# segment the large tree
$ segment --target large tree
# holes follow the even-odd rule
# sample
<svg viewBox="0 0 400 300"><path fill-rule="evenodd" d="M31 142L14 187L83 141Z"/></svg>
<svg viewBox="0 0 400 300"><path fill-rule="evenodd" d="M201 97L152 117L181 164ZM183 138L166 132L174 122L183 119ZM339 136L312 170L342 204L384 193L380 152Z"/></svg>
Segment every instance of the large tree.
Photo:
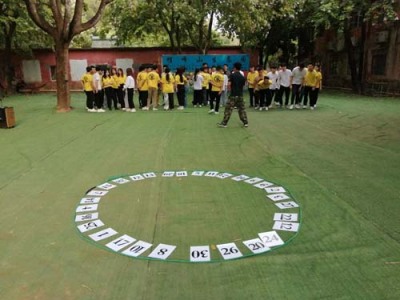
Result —
<svg viewBox="0 0 400 300"><path fill-rule="evenodd" d="M62 112L67 112L71 110L70 101L70 94L68 82L69 78L68 74L69 48L71 42L74 37L96 25L100 19L106 6L114 0L101 0L94 15L83 21L83 15L85 4L83 0L24 0L30 17L37 26L50 35L54 42L56 61L57 100L57 111Z"/></svg>

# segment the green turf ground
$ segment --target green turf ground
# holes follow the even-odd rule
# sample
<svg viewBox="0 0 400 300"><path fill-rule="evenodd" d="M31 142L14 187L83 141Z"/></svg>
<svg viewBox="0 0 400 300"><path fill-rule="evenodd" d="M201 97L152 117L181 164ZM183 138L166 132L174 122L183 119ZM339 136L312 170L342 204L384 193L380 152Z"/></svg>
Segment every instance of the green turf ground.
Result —
<svg viewBox="0 0 400 300"><path fill-rule="evenodd" d="M55 95L20 96L7 98L3 104L14 106L18 127L0 132L0 299L291 299L400 299L400 99L367 98L334 93L321 95L317 111L290 111L248 112L250 128L242 128L235 112L227 129L215 128L222 116L209 116L206 108L172 112L152 112L91 114L84 111L84 97L79 94L72 95L75 110L67 114L55 114ZM74 211L82 195L91 187L101 183L112 175L169 170L212 170L257 176L281 184L291 192L303 208L303 224L298 236L290 245L267 254L228 262L209 264L170 263L138 260L106 251L82 239L75 228ZM191 244L199 242L221 243L242 239L262 225L263 211L254 189L204 178L197 184L172 184L162 180L149 181L135 188L122 187L118 196L100 207L106 223L145 238ZM273 210L266 207L265 225L270 227Z"/></svg>

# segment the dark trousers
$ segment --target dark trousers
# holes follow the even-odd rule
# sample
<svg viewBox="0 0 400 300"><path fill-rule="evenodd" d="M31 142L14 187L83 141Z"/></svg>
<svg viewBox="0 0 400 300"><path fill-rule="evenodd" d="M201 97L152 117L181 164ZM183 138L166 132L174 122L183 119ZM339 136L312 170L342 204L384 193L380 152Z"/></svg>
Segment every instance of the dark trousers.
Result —
<svg viewBox="0 0 400 300"><path fill-rule="evenodd" d="M237 107L240 120L244 123L242 124L248 124L247 114L246 114L244 101L242 96L230 96L227 103L226 104L224 114L224 118L222 122L225 126L228 122L235 107Z"/></svg>
<svg viewBox="0 0 400 300"><path fill-rule="evenodd" d="M133 102L134 93L134 89L132 88L128 88L127 91L128 104L130 109L135 108L134 101Z"/></svg>
<svg viewBox="0 0 400 300"><path fill-rule="evenodd" d="M316 88L310 95L310 107L314 107L317 103L319 94L319 88Z"/></svg>
<svg viewBox="0 0 400 300"><path fill-rule="evenodd" d="M270 96L271 100L270 104L267 105L270 106L275 99L275 102L277 102L277 91L279 90L275 89L271 89L269 90L270 92Z"/></svg>
<svg viewBox="0 0 400 300"><path fill-rule="evenodd" d="M104 91L102 90L98 90L96 94L95 95L95 99L96 107L99 109L103 108L104 100Z"/></svg>
<svg viewBox="0 0 400 300"><path fill-rule="evenodd" d="M287 106L289 103L290 91L290 87L288 87L280 86L279 92L278 93L278 97L277 99L280 105L282 106L283 104L283 96L285 93L285 105Z"/></svg>
<svg viewBox="0 0 400 300"><path fill-rule="evenodd" d="M250 107L253 107L254 105L254 88L248 88L249 95Z"/></svg>
<svg viewBox="0 0 400 300"><path fill-rule="evenodd" d="M255 90L254 93L254 105L255 107L259 107L260 105L260 92L259 90Z"/></svg>
<svg viewBox="0 0 400 300"><path fill-rule="evenodd" d="M202 90L203 98L203 105L205 105L206 107L208 100L208 89L205 87L204 86Z"/></svg>
<svg viewBox="0 0 400 300"><path fill-rule="evenodd" d="M149 91L139 91L139 104L140 108L145 107L147 106L148 92Z"/></svg>
<svg viewBox="0 0 400 300"><path fill-rule="evenodd" d="M267 89L262 89L258 91L259 101L259 105L260 109L262 107L266 107L267 97L268 97L267 95L269 90Z"/></svg>
<svg viewBox="0 0 400 300"><path fill-rule="evenodd" d="M109 109L110 111L112 108L112 104L113 104L115 109L118 109L117 102L117 98L115 90L111 87L107 87L105 90L106 98L107 102L107 106Z"/></svg>
<svg viewBox="0 0 400 300"><path fill-rule="evenodd" d="M95 96L94 92L92 91L85 91L86 97L86 106L88 109L92 109L94 108Z"/></svg>
<svg viewBox="0 0 400 300"><path fill-rule="evenodd" d="M120 85L118 88L117 94L118 98L118 102L120 103L121 108L125 108L125 100L124 102L125 93L123 89L123 85Z"/></svg>
<svg viewBox="0 0 400 300"><path fill-rule="evenodd" d="M170 110L174 109L174 93L170 93L166 94L168 95L168 105Z"/></svg>
<svg viewBox="0 0 400 300"><path fill-rule="evenodd" d="M178 102L179 106L182 106L183 107L185 103L185 86L183 85L178 84L177 87L177 94Z"/></svg>
<svg viewBox="0 0 400 300"><path fill-rule="evenodd" d="M291 101L291 105L296 104L300 104L301 100L301 85L296 84L292 84L292 90Z"/></svg>
<svg viewBox="0 0 400 300"><path fill-rule="evenodd" d="M309 86L305 86L304 88L303 97L304 97L303 101L303 105L306 106L307 106L308 102L308 98L310 98L310 106L312 101L313 103L315 100L315 87L313 90L313 87Z"/></svg>
<svg viewBox="0 0 400 300"><path fill-rule="evenodd" d="M193 99L193 105L202 105L203 103L203 91L201 90L194 90Z"/></svg>
<svg viewBox="0 0 400 300"><path fill-rule="evenodd" d="M216 113L217 112L219 111L220 102L221 96L220 92L216 91L211 91L210 98L210 108L211 110L214 109ZM215 108L214 105L214 100L215 102Z"/></svg>

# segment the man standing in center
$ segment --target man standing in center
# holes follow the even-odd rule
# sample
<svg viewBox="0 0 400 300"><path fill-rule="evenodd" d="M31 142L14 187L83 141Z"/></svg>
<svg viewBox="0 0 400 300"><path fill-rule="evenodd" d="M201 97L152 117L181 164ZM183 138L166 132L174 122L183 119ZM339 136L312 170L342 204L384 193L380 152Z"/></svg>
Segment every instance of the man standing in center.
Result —
<svg viewBox="0 0 400 300"><path fill-rule="evenodd" d="M225 108L224 117L222 122L217 124L219 127L226 128L234 107L238 107L239 118L243 123L244 127L248 127L248 122L243 96L243 89L245 85L246 81L245 77L240 73L241 67L241 63L236 62L234 65L233 73L229 77L230 90L230 94L228 102Z"/></svg>
<svg viewBox="0 0 400 300"><path fill-rule="evenodd" d="M151 71L149 72L147 76L148 92L148 98L147 109L149 109L151 105L152 106L154 111L158 110L158 85L160 81L160 77L158 73L156 71L157 67L154 65L151 66Z"/></svg>

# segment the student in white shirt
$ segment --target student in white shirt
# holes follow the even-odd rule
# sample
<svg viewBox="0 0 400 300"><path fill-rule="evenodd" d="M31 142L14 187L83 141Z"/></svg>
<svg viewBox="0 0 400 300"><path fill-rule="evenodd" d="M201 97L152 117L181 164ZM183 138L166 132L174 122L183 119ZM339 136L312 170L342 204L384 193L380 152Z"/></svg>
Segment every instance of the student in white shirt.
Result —
<svg viewBox="0 0 400 300"><path fill-rule="evenodd" d="M226 71L224 71L224 79L223 88L221 96L221 106L225 107L224 106L226 105L228 98L228 84L229 80L228 75Z"/></svg>
<svg viewBox="0 0 400 300"><path fill-rule="evenodd" d="M128 68L126 71L127 76L126 79L124 86L124 90L128 90L127 91L128 104L129 108L126 108L125 111L130 112L136 112L136 111L133 99L134 95L135 83L135 81L133 77L133 72L132 68Z"/></svg>
<svg viewBox="0 0 400 300"><path fill-rule="evenodd" d="M289 104L290 90L290 82L292 74L292 72L286 68L286 64L282 63L280 66L279 75L279 79L278 77L280 87L278 95L278 101L281 107L282 107L283 103L283 94L285 94L285 106L286 108Z"/></svg>
<svg viewBox="0 0 400 300"><path fill-rule="evenodd" d="M291 108L292 110L295 103L297 109L301 108L300 107L301 99L301 93L304 80L307 71L303 62L300 65L296 67L292 70L291 83L292 92L291 99L291 103L290 110Z"/></svg>
<svg viewBox="0 0 400 300"><path fill-rule="evenodd" d="M105 112L104 108L103 110L104 96L103 86L102 81L103 83L102 76L102 71L100 67L96 67L96 72L93 76L93 83L95 88L94 92L95 94L95 101L97 108L97 112Z"/></svg>
<svg viewBox="0 0 400 300"><path fill-rule="evenodd" d="M197 68L196 67L195 72L193 78L193 87L194 91L193 96L194 96L193 100L192 104L193 102L194 107L201 107L203 102L203 83L204 79L202 75L201 74L201 70Z"/></svg>
<svg viewBox="0 0 400 300"><path fill-rule="evenodd" d="M271 107L274 97L274 95L276 100L276 96L278 89L279 91L279 86L278 77L279 75L277 71L276 66L271 66L271 70L267 75L270 81L272 82L270 86L269 85L269 90L267 96L267 107ZM276 104L279 104L276 102L275 100Z"/></svg>

